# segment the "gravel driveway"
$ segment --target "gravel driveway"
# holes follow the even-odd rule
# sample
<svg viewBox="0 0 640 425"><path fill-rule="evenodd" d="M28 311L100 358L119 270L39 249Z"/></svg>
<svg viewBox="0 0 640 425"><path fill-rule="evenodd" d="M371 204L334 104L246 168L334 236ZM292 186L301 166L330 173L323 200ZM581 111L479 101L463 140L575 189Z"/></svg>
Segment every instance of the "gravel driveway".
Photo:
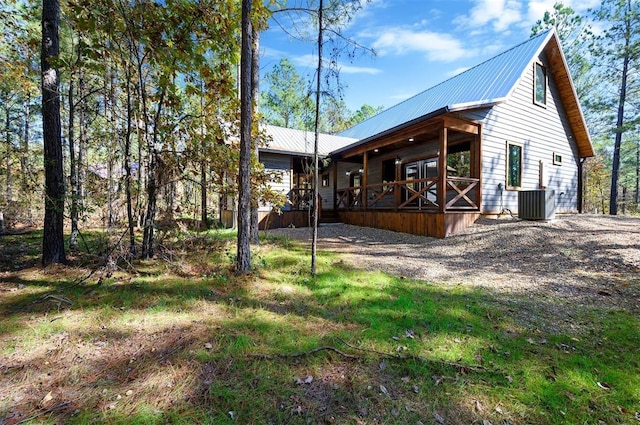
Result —
<svg viewBox="0 0 640 425"><path fill-rule="evenodd" d="M495 294L497 301L510 304L537 326L554 327L570 323L572 314L578 309L587 306L618 308L640 313L640 219L594 215L567 215L548 222L523 221L516 219L493 219L483 218L460 234L444 239L417 236L383 230L339 224L323 225L318 230L320 248L342 254L341 258L354 266L427 281L436 285L461 285L485 288ZM310 240L310 230L306 228L290 229L270 229L271 234L286 235L294 239Z"/></svg>

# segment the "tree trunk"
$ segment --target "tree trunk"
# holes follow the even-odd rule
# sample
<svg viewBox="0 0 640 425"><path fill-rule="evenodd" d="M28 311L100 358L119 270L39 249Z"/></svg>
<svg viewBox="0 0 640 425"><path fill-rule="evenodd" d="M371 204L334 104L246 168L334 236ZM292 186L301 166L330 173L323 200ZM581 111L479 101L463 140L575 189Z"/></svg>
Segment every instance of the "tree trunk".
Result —
<svg viewBox="0 0 640 425"><path fill-rule="evenodd" d="M253 109L252 116L256 116L259 110L259 54L259 42L260 34L257 25L252 27L252 38L251 53L252 57L251 66L251 93ZM255 244L259 244L259 226L258 199L253 198L251 204L251 243ZM258 143L254 143L254 152L257 160L259 160L259 147Z"/></svg>
<svg viewBox="0 0 640 425"><path fill-rule="evenodd" d="M70 211L71 227L71 233L69 241L69 249L74 251L77 247L79 230L78 229L78 180L77 173L76 150L74 129L75 123L74 87L73 75L69 82L68 100L69 106L68 142L69 146L69 164L71 191L71 207Z"/></svg>
<svg viewBox="0 0 640 425"><path fill-rule="evenodd" d="M625 42L623 62L622 74L617 115L616 129L614 147L612 169L612 175L610 197L610 215L617 215L618 205L617 206L618 196L618 186L620 162L620 153L623 130L624 118L624 107L626 100L627 82L630 57L630 45L631 31L629 18L625 22Z"/></svg>
<svg viewBox="0 0 640 425"><path fill-rule="evenodd" d="M62 159L62 148L60 114L59 79L57 69L51 66L49 59L59 57L59 37L58 33L59 19L59 0L43 0L42 25L41 65L42 81L42 106L44 153L45 183L46 188L42 262L45 266L52 263L62 263L66 262L63 231L64 203L64 177Z"/></svg>
<svg viewBox="0 0 640 425"><path fill-rule="evenodd" d="M208 168L208 161L205 137L206 130L205 121L205 116L206 114L204 106L204 81L202 81L201 88L202 92L200 97L201 133L201 141L200 148L201 152L200 165L200 176L201 198L201 225L205 230L209 228L208 221L208 213L207 209L208 201L208 181L207 176Z"/></svg>
<svg viewBox="0 0 640 425"><path fill-rule="evenodd" d="M24 110L24 135L22 139L22 143L20 160L21 168L21 196L27 200L27 205L29 221L29 224L32 225L32 197L28 190L29 186L29 175L30 175L28 162L29 158L30 125L30 93L27 93L27 97L25 101Z"/></svg>
<svg viewBox="0 0 640 425"><path fill-rule="evenodd" d="M634 201L636 213L638 212L639 203L640 199L640 139L636 143L636 157L635 178L635 182Z"/></svg>
<svg viewBox="0 0 640 425"><path fill-rule="evenodd" d="M79 124L78 129L79 129L76 166L77 180L77 202L78 216L79 220L85 220L84 201L85 203L85 192L86 170L84 165L86 149L86 112L84 96L84 80L81 69L80 72L78 86L78 96L80 100L78 104L79 114Z"/></svg>
<svg viewBox="0 0 640 425"><path fill-rule="evenodd" d="M251 81L252 77L251 68L251 48L252 26L251 22L252 6L252 0L242 0L242 29L240 87L241 97L240 147L238 179L238 225L237 248L237 267L236 272L239 274L246 273L251 269L250 246L250 209L251 197L250 170L251 148L252 108L252 102Z"/></svg>
<svg viewBox="0 0 640 425"><path fill-rule="evenodd" d="M318 158L319 136L320 103L321 87L322 61L323 33L323 0L320 0L318 11L318 61L317 70L316 93L316 104L314 130L314 149L313 160L314 162L313 199L311 204L313 209L312 214L312 246L311 273L315 277L317 268L317 249L318 227L318 199L319 195L318 180L318 169L319 163Z"/></svg>
<svg viewBox="0 0 640 425"><path fill-rule="evenodd" d="M133 112L131 102L131 81L130 76L127 72L126 89L127 120L126 124L124 154L123 163L123 167L125 171L125 191L127 210L127 220L129 236L129 252L131 256L135 256L135 244L134 221L132 205L131 184L131 133L133 118Z"/></svg>
<svg viewBox="0 0 640 425"><path fill-rule="evenodd" d="M143 258L148 259L152 258L154 254L154 225L156 212L157 196L156 174L157 152L153 148L150 153L150 160L147 179L147 208L145 216L143 236L142 251Z"/></svg>
<svg viewBox="0 0 640 425"><path fill-rule="evenodd" d="M12 188L11 161L12 149L11 134L10 123L11 125L10 109L7 97L5 99L5 103L6 119L5 123L6 141L6 189L5 196L7 204L11 202L13 197Z"/></svg>

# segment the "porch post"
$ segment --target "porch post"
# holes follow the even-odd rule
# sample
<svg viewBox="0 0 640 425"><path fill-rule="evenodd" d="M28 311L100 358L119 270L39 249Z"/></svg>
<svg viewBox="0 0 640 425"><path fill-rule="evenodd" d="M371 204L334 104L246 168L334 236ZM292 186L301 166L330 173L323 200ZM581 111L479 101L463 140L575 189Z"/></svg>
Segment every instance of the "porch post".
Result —
<svg viewBox="0 0 640 425"><path fill-rule="evenodd" d="M447 155L448 135L448 130L443 120L442 122L440 132L438 164L438 174L437 192L439 212L444 213L446 205L446 188L447 164L446 159Z"/></svg>
<svg viewBox="0 0 640 425"><path fill-rule="evenodd" d="M333 175L333 195L332 193L333 199L333 210L337 212L337 200L338 202L337 195L337 188L338 168L337 161L333 159L333 169L332 167Z"/></svg>
<svg viewBox="0 0 640 425"><path fill-rule="evenodd" d="M363 197L362 202L363 208L367 209L368 205L368 196L367 192L368 180L368 151L365 151L363 155L363 165L362 186L361 192Z"/></svg>
<svg viewBox="0 0 640 425"><path fill-rule="evenodd" d="M483 183L482 174L482 126L478 123L478 132L475 137L474 150L473 155L474 161L475 173L474 177L479 179L478 185L476 189L476 202L480 211L482 211L482 187Z"/></svg>

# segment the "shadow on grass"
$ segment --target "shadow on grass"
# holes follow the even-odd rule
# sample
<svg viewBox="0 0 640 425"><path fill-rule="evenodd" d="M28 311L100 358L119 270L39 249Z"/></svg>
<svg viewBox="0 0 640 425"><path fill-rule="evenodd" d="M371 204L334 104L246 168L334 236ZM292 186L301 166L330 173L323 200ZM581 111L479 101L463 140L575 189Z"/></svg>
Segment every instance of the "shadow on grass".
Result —
<svg viewBox="0 0 640 425"><path fill-rule="evenodd" d="M295 258L306 250L296 244L263 259L265 276L240 282L231 277L191 280L163 276L154 281L136 280L102 286L78 287L66 282L11 280L12 285L24 285L24 293L3 293L0 316L16 326L2 328L3 352L0 416L7 425L35 416L35 422L94 423L398 423L467 423L486 419L496 423L535 423L630 422L638 405L640 326L636 317L619 310L584 308L576 318L577 332L550 333L524 326L498 295L489 291L440 287L422 282L362 271L329 258L315 279L301 270L305 266ZM72 305L59 307L39 301L47 293L58 293L72 301ZM315 348L329 345L359 358L355 361L331 351L309 352ZM553 307L553 300L535 299L534 312ZM282 280L268 281L272 271Z"/></svg>

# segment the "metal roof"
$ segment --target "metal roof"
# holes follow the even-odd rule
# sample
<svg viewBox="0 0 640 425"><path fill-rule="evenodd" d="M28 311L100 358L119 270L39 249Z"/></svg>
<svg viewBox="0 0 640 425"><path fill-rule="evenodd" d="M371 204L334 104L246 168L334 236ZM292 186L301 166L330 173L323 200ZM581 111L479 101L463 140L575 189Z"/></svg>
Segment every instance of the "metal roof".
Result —
<svg viewBox="0 0 640 425"><path fill-rule="evenodd" d="M281 127L270 125L265 125L264 129L271 139L266 146L259 149L264 152L276 152L307 155L312 155L314 150L314 132ZM333 151L356 142L359 139L328 134L320 133L319 138L319 154L326 155Z"/></svg>
<svg viewBox="0 0 640 425"><path fill-rule="evenodd" d="M452 111L492 105L507 100L518 80L534 58L538 56L553 34L553 30L548 30L492 58L410 98L340 133L340 136L356 138L362 141L407 123L430 115L439 110Z"/></svg>

